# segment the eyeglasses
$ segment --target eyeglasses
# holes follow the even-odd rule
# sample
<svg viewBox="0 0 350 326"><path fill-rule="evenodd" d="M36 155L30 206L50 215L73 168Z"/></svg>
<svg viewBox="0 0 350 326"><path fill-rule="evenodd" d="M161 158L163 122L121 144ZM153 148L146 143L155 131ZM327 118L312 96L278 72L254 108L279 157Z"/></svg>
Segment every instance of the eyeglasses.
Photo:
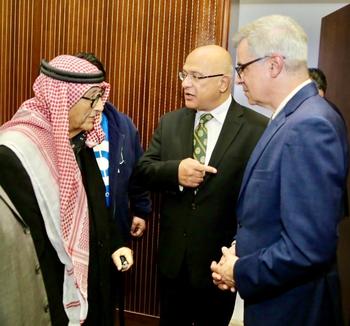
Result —
<svg viewBox="0 0 350 326"><path fill-rule="evenodd" d="M203 79L216 77L220 76L224 76L224 74L218 74L203 76L198 73L189 73L182 71L180 72L179 73L179 78L182 82L183 81L188 77L190 77L192 81L193 80L199 80Z"/></svg>
<svg viewBox="0 0 350 326"><path fill-rule="evenodd" d="M236 65L235 69L240 79L241 77L241 75L245 68L254 63L264 59L270 56L263 56L265 57L260 57L251 61L248 62L244 64L237 64L237 67Z"/></svg>
<svg viewBox="0 0 350 326"><path fill-rule="evenodd" d="M96 106L100 98L103 96L104 92L100 93L96 96L97 97L91 98L86 97L84 96L80 98L91 101L91 109L94 109Z"/></svg>

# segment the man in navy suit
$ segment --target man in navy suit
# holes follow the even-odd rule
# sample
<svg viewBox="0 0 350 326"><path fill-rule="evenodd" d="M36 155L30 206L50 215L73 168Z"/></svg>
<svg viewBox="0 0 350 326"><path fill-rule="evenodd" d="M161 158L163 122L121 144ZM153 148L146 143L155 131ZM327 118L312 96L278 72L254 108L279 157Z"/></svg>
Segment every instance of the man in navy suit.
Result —
<svg viewBox="0 0 350 326"><path fill-rule="evenodd" d="M343 214L344 202L344 192L348 167L348 147L346 129L342 119L318 93L315 84L309 79L307 65L307 36L301 27L289 17L275 15L261 18L242 28L235 39L237 50L237 84L241 85L250 103L265 106L273 111L271 121L254 150L247 164L242 182L236 210L238 226L235 244L230 248L222 248L223 255L220 261L211 265L214 282L221 289L237 290L244 301L244 325L297 326L342 325L338 272L336 267L337 227Z"/></svg>

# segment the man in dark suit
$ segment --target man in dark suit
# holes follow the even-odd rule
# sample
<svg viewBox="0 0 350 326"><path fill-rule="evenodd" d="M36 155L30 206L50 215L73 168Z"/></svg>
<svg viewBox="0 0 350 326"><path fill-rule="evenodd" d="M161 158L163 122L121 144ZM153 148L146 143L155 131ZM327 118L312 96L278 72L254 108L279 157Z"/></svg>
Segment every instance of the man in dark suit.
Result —
<svg viewBox="0 0 350 326"><path fill-rule="evenodd" d="M257 103L271 109L273 113L271 121L251 155L245 171L237 204L237 214L238 226L235 245L228 249L223 247L223 256L218 264L213 262L212 266L214 281L221 289L237 289L244 302L244 325L249 326L293 326L297 325L310 326L342 325L339 284L336 265L337 227L344 211L344 192L348 167L348 147L346 130L343 120L318 93L316 86L309 78L307 66L307 36L301 27L289 17L274 15L261 18L242 28L236 37L237 51L237 83L242 86L250 103Z"/></svg>
<svg viewBox="0 0 350 326"><path fill-rule="evenodd" d="M234 294L221 292L211 283L210 262L214 259L220 257L220 249L222 245L231 243L231 234L236 232L235 206L245 165L255 145L266 126L267 119L253 111L242 107L233 100L231 92L233 69L230 54L224 49L214 44L197 48L189 54L179 76L182 82L186 107L164 115L161 120L148 149L139 162L135 174L148 187L162 193L162 204L160 222L159 263L161 300L160 305L161 325L204 325L227 326L231 317L234 305ZM201 118L207 113L211 114L203 127ZM203 132L207 137L206 141L202 140ZM194 150L198 160L192 158Z"/></svg>

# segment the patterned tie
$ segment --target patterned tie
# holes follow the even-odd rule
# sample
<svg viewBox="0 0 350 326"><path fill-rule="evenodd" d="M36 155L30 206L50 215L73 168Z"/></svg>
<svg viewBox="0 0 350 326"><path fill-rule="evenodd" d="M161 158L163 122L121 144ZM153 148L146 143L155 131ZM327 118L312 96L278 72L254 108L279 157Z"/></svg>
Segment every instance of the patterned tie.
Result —
<svg viewBox="0 0 350 326"><path fill-rule="evenodd" d="M203 114L200 118L199 125L195 128L194 132L193 147L194 145L193 157L198 161L203 164L205 163L206 150L207 144L207 139L208 135L206 126L204 125L214 117L209 113L207 114Z"/></svg>

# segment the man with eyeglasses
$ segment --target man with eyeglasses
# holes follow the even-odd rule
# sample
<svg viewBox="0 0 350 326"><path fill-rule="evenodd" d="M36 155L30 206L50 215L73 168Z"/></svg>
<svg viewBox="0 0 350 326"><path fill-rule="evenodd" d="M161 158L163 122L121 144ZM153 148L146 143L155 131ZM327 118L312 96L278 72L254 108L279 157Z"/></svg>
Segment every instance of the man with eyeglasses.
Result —
<svg viewBox="0 0 350 326"><path fill-rule="evenodd" d="M180 75L186 107L169 113L163 116L148 148L137 167L135 173L148 187L162 193L162 207L160 215L159 264L160 284L160 325L170 326L203 325L228 326L234 306L234 294L222 292L215 288L211 281L210 262L221 255L220 247L232 241L231 234L236 232L235 206L245 165L267 122L265 117L249 109L242 107L233 100L231 93L233 71L232 60L229 53L222 47L214 45L198 47L188 55Z"/></svg>
<svg viewBox="0 0 350 326"><path fill-rule="evenodd" d="M307 65L307 37L301 26L288 16L273 15L260 18L243 27L234 39L237 47L237 84L241 85L250 103L263 106L272 110L272 119L253 152L246 167L237 204L238 227L234 245L230 249L222 248L223 255L219 263L213 262L212 267L214 283L222 290L238 291L244 302L244 325L249 326L293 326L297 325L310 326L343 325L340 301L339 280L337 271L336 252L338 233L337 228L344 211L344 192L348 167L348 146L346 129L342 119L318 93L316 85L310 80Z"/></svg>
<svg viewBox="0 0 350 326"><path fill-rule="evenodd" d="M133 264L132 250L127 247L119 229L112 221L104 200L104 187L92 147L101 142L104 137L99 118L104 105L108 98L110 87L103 72L87 61L70 55L59 55L48 62L41 60L40 73L33 84L34 96L23 103L13 117L0 128L0 186L16 210L12 217L20 216L22 227L10 228L1 221L0 228L6 232L7 249L12 251L0 256L2 267L0 273L1 297L5 296L7 304L0 303L0 322L1 326L14 325L99 325L110 326L114 325L111 283L111 265L122 271L128 270ZM39 301L35 304L27 304L22 292L32 291L30 299ZM31 237L38 259L26 250ZM41 307L42 314L35 312L28 314L27 306ZM45 286L46 295L34 287L42 280ZM123 269L122 256L128 261L129 265ZM18 232L31 234L27 237L20 236Z"/></svg>

